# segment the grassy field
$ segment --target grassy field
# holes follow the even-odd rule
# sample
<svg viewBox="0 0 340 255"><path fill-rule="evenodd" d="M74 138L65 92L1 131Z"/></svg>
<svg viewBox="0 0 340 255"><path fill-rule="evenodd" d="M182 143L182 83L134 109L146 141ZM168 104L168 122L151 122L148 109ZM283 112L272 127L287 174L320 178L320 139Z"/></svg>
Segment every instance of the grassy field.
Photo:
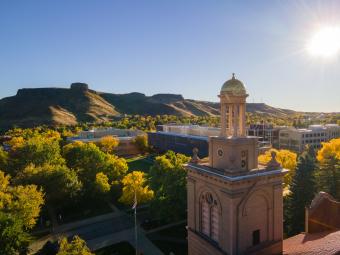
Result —
<svg viewBox="0 0 340 255"><path fill-rule="evenodd" d="M129 169L129 172L139 170L144 172L147 173L149 172L149 169L153 164L149 157L145 156L138 156L140 157L136 157L128 159L127 160L128 165Z"/></svg>

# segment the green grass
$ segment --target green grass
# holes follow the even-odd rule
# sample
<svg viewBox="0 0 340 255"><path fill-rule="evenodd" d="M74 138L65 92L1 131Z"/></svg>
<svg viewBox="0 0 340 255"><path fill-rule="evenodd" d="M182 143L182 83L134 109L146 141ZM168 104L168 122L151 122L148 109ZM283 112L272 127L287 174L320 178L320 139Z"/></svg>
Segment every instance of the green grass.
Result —
<svg viewBox="0 0 340 255"><path fill-rule="evenodd" d="M140 156L138 157L127 159L128 166L129 168L129 172L139 170L143 172L148 173L150 168L153 164L144 156Z"/></svg>
<svg viewBox="0 0 340 255"><path fill-rule="evenodd" d="M133 255L135 254L135 250L133 246L127 242L122 242L115 244L101 249L95 252L96 255Z"/></svg>
<svg viewBox="0 0 340 255"><path fill-rule="evenodd" d="M165 229L161 230L157 232L157 235L165 236L177 238L185 240L187 236L187 234L186 223L185 223Z"/></svg>
<svg viewBox="0 0 340 255"><path fill-rule="evenodd" d="M164 229L147 235L150 240L165 254L170 254L168 253L172 252L177 255L186 255L188 254L187 243L187 236L186 223L184 223L179 225ZM169 238L169 240L161 240L165 238Z"/></svg>

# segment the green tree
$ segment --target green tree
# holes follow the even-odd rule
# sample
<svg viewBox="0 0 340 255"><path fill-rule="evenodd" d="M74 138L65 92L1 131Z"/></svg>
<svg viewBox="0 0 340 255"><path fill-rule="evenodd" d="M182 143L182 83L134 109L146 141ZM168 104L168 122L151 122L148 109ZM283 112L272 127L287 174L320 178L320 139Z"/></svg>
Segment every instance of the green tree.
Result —
<svg viewBox="0 0 340 255"><path fill-rule="evenodd" d="M46 164L42 166L34 166L33 164L29 164L21 173L19 173L16 178L16 182L22 184L33 184L37 185L43 189L46 194L46 202L50 205L58 205L64 202L65 199L75 197L80 191L82 187L82 184L79 180L76 172L70 169L65 165L52 165Z"/></svg>
<svg viewBox="0 0 340 255"><path fill-rule="evenodd" d="M316 174L317 182L319 190L327 192L337 199L340 199L340 138L338 139L334 139L328 142L323 143L323 147L319 150L317 154L317 158L319 163L319 168Z"/></svg>
<svg viewBox="0 0 340 255"><path fill-rule="evenodd" d="M135 201L135 193L136 195L136 199L138 204L144 203L152 199L154 195L154 193L149 187L146 183L147 182L145 173L141 171L133 171L125 176L122 181L123 186L122 195L119 200L124 203L130 205L132 205Z"/></svg>
<svg viewBox="0 0 340 255"><path fill-rule="evenodd" d="M75 236L74 236L71 242L68 242L68 241L66 237L62 238L59 242L59 246L60 246L58 253L55 255L94 255L87 246L85 241L80 238L81 237Z"/></svg>
<svg viewBox="0 0 340 255"><path fill-rule="evenodd" d="M0 250L1 254L12 255L22 251L26 249L29 242L29 237L28 230L32 229L35 224L41 208L44 202L43 193L36 188L38 187L34 185L20 186L10 186L10 178L8 174L7 176L0 170L0 246Z"/></svg>
<svg viewBox="0 0 340 255"><path fill-rule="evenodd" d="M166 154L156 157L154 164L150 170L150 187L155 193L155 198L152 202L151 209L159 218L164 218L170 221L173 220L177 220L185 216L187 191L186 190L186 179L187 173L184 164L188 162L190 158L182 154L177 154L172 151L168 151Z"/></svg>
<svg viewBox="0 0 340 255"><path fill-rule="evenodd" d="M80 179L84 185L84 188L88 191L93 191L95 187L96 174L100 172L106 175L109 179L109 183L116 182L120 181L127 171L128 167L125 159L106 153L102 152L94 143L88 143L77 142L64 146L63 150L63 154L66 160L67 164L69 168L75 169Z"/></svg>
<svg viewBox="0 0 340 255"><path fill-rule="evenodd" d="M285 217L285 225L286 233L290 236L301 232L304 230L305 216L305 207L309 206L316 193L316 185L314 176L316 167L316 160L314 157L313 152L306 150L299 156L295 174L293 177L292 182L290 188L290 193L287 198Z"/></svg>
<svg viewBox="0 0 340 255"><path fill-rule="evenodd" d="M42 136L35 136L37 137L30 138L24 141L22 144L18 145L14 148L12 148L11 155L11 161L12 165L11 168L13 172L12 173L16 174L30 164L35 164L33 165L40 166L46 164L56 165L60 165L64 164L64 160L61 156L59 143L58 139L46 138Z"/></svg>

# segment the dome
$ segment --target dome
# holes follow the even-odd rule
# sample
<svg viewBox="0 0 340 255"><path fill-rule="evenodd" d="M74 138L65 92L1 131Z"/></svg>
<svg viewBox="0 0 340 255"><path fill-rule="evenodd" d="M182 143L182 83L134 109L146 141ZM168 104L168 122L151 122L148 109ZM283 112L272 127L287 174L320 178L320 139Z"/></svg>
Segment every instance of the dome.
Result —
<svg viewBox="0 0 340 255"><path fill-rule="evenodd" d="M247 95L247 93L244 84L239 80L235 78L235 74L233 73L232 79L229 80L224 83L221 89L221 94L224 93L230 93L236 96L243 96Z"/></svg>

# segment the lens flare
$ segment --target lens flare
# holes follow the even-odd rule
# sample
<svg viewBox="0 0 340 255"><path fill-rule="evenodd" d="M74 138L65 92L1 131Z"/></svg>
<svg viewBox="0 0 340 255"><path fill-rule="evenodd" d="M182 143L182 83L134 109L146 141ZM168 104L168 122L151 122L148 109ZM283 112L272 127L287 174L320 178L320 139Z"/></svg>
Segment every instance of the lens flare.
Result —
<svg viewBox="0 0 340 255"><path fill-rule="evenodd" d="M325 57L326 58L335 56L339 54L340 52L340 28L338 27L324 27L314 34L311 38L307 44L307 51L313 56L321 57Z"/></svg>

